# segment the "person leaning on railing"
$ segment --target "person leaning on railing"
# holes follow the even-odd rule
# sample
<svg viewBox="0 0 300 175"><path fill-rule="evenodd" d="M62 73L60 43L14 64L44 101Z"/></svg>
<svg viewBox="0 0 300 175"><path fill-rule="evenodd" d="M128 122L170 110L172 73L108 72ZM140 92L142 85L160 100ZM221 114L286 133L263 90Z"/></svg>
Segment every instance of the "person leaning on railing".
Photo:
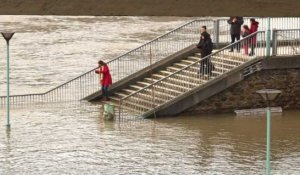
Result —
<svg viewBox="0 0 300 175"><path fill-rule="evenodd" d="M102 86L102 90L103 98L106 102L107 101L109 100L108 95L108 89L111 84L112 84L112 80L108 65L103 61L101 59L98 63L98 70L95 71L95 73L100 74L100 85Z"/></svg>

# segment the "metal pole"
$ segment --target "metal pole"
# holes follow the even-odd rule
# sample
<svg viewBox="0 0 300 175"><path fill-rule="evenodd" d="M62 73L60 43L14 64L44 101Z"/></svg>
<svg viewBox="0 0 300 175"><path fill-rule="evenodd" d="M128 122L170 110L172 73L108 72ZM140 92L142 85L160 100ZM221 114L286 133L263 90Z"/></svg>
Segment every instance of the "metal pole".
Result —
<svg viewBox="0 0 300 175"><path fill-rule="evenodd" d="M270 152L271 136L271 113L270 106L268 106L267 111L267 141L266 156L266 175L270 175L270 171L271 167L270 162Z"/></svg>
<svg viewBox="0 0 300 175"><path fill-rule="evenodd" d="M277 55L277 33L276 29L273 29L272 35L273 33L272 40L272 55L275 56Z"/></svg>
<svg viewBox="0 0 300 175"><path fill-rule="evenodd" d="M9 54L9 41L7 41L7 128L10 128L10 80L9 76L11 75L9 75L10 71L9 68L10 70Z"/></svg>
<svg viewBox="0 0 300 175"><path fill-rule="evenodd" d="M268 17L267 20L267 33L266 48L266 56L269 57L270 55L270 51L271 47L270 49L271 42L270 44L271 40L270 42L271 38L270 25L270 17Z"/></svg>
<svg viewBox="0 0 300 175"><path fill-rule="evenodd" d="M213 30L214 40L215 44L216 42L217 47L219 47L219 40L220 26L220 21L218 20L214 20L214 25L213 23L214 27Z"/></svg>

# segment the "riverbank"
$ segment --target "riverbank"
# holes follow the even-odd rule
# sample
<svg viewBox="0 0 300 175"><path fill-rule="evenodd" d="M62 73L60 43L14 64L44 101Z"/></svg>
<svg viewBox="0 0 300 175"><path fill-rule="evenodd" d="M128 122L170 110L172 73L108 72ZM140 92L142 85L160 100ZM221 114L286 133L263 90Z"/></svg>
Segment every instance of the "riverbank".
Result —
<svg viewBox="0 0 300 175"><path fill-rule="evenodd" d="M73 15L77 16L81 15L102 16L200 16L230 16L234 15L245 16L300 16L300 11L295 9L300 9L300 1L296 0L265 0L261 1L255 0L211 0L207 1L191 0L131 0L84 0L86 1L78 0L61 0L57 1L49 0L28 0L24 1L14 0L0 0L1 7L0 12L1 15Z"/></svg>

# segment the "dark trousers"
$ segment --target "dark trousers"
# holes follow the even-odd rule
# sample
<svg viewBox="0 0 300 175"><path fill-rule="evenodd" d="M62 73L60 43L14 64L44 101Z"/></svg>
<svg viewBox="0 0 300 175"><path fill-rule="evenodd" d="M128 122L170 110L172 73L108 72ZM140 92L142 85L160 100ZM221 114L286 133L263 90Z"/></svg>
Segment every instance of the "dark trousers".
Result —
<svg viewBox="0 0 300 175"><path fill-rule="evenodd" d="M102 86L102 91L103 97L108 97L108 86Z"/></svg>
<svg viewBox="0 0 300 175"><path fill-rule="evenodd" d="M251 43L251 51L249 55L252 55L250 56L255 55L255 54L254 50L255 52L255 47L256 43Z"/></svg>
<svg viewBox="0 0 300 175"><path fill-rule="evenodd" d="M206 58L208 59L204 59L200 61L200 72L202 75L207 74L211 75L213 69L212 64L210 58Z"/></svg>
<svg viewBox="0 0 300 175"><path fill-rule="evenodd" d="M231 34L231 43L235 43L233 42L238 41L240 40L240 34ZM240 51L240 43L236 44L236 45L231 47L231 51L233 51L234 47L236 47L237 51Z"/></svg>

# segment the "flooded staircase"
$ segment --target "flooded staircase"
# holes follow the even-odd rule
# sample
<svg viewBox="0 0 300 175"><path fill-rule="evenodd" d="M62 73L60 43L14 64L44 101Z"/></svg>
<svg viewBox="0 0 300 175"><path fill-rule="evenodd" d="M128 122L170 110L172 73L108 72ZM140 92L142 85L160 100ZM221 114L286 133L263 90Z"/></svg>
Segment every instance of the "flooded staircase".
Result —
<svg viewBox="0 0 300 175"><path fill-rule="evenodd" d="M250 42L254 35L262 40L264 39L264 32L258 32L238 42L216 51L210 55L204 58L201 58L200 53L194 53L160 69L159 71L152 72L142 79L138 81L132 82L126 87L112 93L111 95L111 99L108 103L118 107L120 111L125 110L134 115L145 117L150 117L154 115L172 115L177 114L207 98L227 88L230 84L229 82L224 86L217 84L229 78L231 72L235 72L237 70L244 72L250 67L258 63L264 56L263 42L257 44L256 56L249 56L243 53L242 49L238 52L227 52L232 47L236 47L242 45L243 42ZM191 98L193 93L201 93L201 89L209 87L210 85L212 88L211 92L207 93L205 98ZM247 71L251 73L258 69L256 66L254 70ZM241 79L232 82L232 85ZM189 99L191 100L186 102L183 101ZM206 65L213 65L213 67Z"/></svg>
<svg viewBox="0 0 300 175"><path fill-rule="evenodd" d="M174 115L227 88L231 85L241 80L244 75L250 74L256 70L258 61L266 55L265 31L260 31L232 45L228 45L230 40L228 30L227 18L225 19L211 20L202 19L191 21L128 52L107 62L113 78L113 84L110 88L111 101L109 102L119 107L119 111L126 110L124 113L138 116L147 117L154 115ZM92 101L101 99L101 92L99 84L99 77L94 71L98 68L94 68L66 82L43 93L16 95L11 95L8 100L6 96L0 96L0 108L6 106L9 100L11 105L18 107L26 105L78 101L83 100ZM291 21L287 18L279 21L277 18L272 19L277 29L273 31L272 38L272 55L293 55L298 54L300 29L285 29L285 27L292 27L294 26L280 25L282 21ZM205 25L213 40L218 47L213 54L205 58L200 57L193 45L199 41L199 27ZM243 45L255 44L256 55L253 58L243 54ZM211 63L215 66L211 73L200 71L201 64L205 65ZM241 45L241 52L228 53L229 48L238 46ZM260 18L261 23L260 30L266 30L266 19ZM295 18L295 23L299 24L300 18ZM233 74L237 76L234 79L229 77ZM249 18L245 18L245 23L249 23ZM255 43L251 40L256 37Z"/></svg>

